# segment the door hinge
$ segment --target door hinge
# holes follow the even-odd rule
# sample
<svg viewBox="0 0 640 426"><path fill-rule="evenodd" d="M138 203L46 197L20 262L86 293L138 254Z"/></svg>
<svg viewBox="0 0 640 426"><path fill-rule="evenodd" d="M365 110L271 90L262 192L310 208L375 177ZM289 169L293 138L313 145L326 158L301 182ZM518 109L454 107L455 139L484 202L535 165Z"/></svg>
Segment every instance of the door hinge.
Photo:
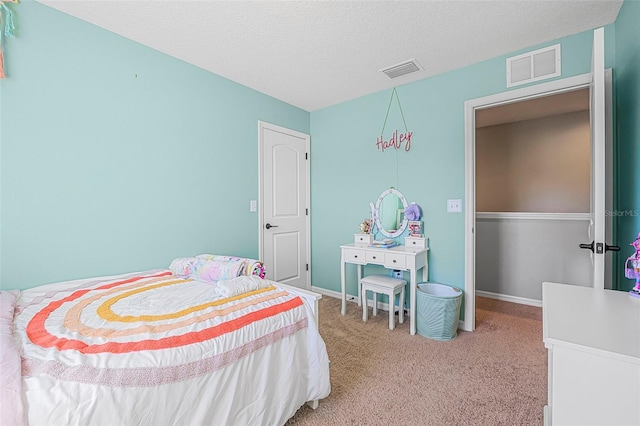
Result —
<svg viewBox="0 0 640 426"><path fill-rule="evenodd" d="M308 153L305 153L305 159L308 160Z"/></svg>
<svg viewBox="0 0 640 426"><path fill-rule="evenodd" d="M304 209L306 210L306 214L308 217L309 213L309 209L308 208Z"/></svg>
<svg viewBox="0 0 640 426"><path fill-rule="evenodd" d="M307 262L306 267L306 271L309 271L309 265Z"/></svg>

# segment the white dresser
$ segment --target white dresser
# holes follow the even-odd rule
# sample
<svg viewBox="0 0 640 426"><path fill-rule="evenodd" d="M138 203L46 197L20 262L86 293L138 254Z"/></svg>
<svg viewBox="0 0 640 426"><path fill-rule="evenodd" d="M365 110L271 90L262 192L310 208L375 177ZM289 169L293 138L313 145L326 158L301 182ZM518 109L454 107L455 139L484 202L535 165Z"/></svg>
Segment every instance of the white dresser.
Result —
<svg viewBox="0 0 640 426"><path fill-rule="evenodd" d="M548 405L544 408L545 425L598 425L609 426L640 425L640 299L632 298L625 292L606 290L544 282L543 287L543 340L548 352Z"/></svg>
<svg viewBox="0 0 640 426"><path fill-rule="evenodd" d="M362 277L362 267L367 264L381 265L388 269L397 270L405 270L410 272L409 290L410 298L410 333L415 335L416 329L415 315L416 309L416 300L417 274L418 270L422 269L422 275L421 282L426 282L428 279L428 261L427 256L428 248L412 248L401 245L390 248L384 248L360 247L353 244L341 245L341 282L342 304L342 315L346 315L346 263L357 264L357 278L359 282ZM358 284L358 300L360 300L360 293Z"/></svg>

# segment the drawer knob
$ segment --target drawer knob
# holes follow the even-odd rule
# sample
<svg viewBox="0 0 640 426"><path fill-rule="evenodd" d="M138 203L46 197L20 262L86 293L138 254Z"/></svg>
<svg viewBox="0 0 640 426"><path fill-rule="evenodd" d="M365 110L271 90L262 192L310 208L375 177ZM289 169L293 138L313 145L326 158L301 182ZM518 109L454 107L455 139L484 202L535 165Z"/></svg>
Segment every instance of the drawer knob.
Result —
<svg viewBox="0 0 640 426"><path fill-rule="evenodd" d="M357 258L359 256L355 255L354 254L354 258Z"/></svg>
<svg viewBox="0 0 640 426"><path fill-rule="evenodd" d="M373 256L373 259L376 259L376 256Z"/></svg>
<svg viewBox="0 0 640 426"><path fill-rule="evenodd" d="M396 263L396 260L394 258L393 263Z"/></svg>

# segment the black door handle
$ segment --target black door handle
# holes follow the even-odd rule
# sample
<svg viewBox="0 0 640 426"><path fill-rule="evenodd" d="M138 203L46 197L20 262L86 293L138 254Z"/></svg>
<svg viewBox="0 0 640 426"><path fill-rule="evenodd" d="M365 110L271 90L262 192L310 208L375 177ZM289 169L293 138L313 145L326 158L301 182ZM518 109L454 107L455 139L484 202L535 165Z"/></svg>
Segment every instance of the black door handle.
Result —
<svg viewBox="0 0 640 426"><path fill-rule="evenodd" d="M268 222L265 226L266 229L269 229L273 227L279 227L276 225L272 225L269 223Z"/></svg>
<svg viewBox="0 0 640 426"><path fill-rule="evenodd" d="M592 251L593 253L594 249L594 241L593 241L589 244L579 244L579 247L582 249L588 249Z"/></svg>
<svg viewBox="0 0 640 426"><path fill-rule="evenodd" d="M619 246L611 245L607 245L605 242L604 247L604 252L609 251L620 251L620 247ZM594 243L593 241L589 244L579 244L580 249L588 249L594 252ZM598 243L598 252L599 254L603 252L601 243Z"/></svg>

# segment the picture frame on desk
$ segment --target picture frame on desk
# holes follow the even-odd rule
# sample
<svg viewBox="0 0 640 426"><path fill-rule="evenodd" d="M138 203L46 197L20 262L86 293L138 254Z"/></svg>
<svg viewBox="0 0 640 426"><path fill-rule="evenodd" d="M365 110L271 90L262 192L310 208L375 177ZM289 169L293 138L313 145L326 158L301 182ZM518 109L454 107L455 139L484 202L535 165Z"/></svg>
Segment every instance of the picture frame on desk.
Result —
<svg viewBox="0 0 640 426"><path fill-rule="evenodd" d="M423 237L423 222L421 221L408 221L408 229L409 237Z"/></svg>

